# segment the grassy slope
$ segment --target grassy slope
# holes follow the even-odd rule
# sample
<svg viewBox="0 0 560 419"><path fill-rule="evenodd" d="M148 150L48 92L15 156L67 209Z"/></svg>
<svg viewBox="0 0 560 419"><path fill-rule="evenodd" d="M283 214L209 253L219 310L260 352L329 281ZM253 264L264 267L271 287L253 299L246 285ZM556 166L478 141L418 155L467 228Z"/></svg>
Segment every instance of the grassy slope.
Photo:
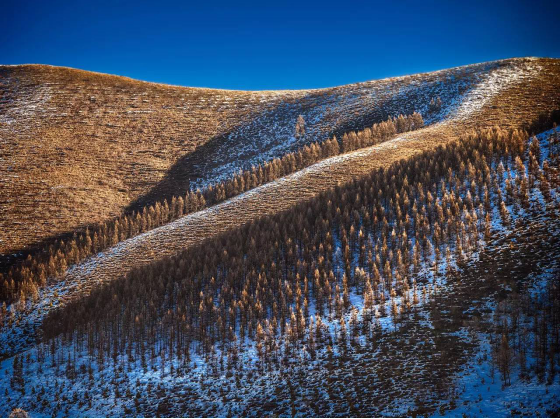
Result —
<svg viewBox="0 0 560 419"><path fill-rule="evenodd" d="M0 178L3 184L0 193L0 256L38 245L43 241L88 224L105 220L135 206L180 193L189 188L227 177L240 168L279 155L304 143L324 139L330 135L360 128L400 112L426 111L430 98L441 96L445 105L443 111L431 116L432 120L442 119L455 103L492 70L519 64L521 59L487 63L430 73L382 80L326 89L299 91L246 92L188 88L141 82L126 78L48 66L0 66ZM307 123L307 137L297 140L293 138L295 119L302 113Z"/></svg>
<svg viewBox="0 0 560 419"><path fill-rule="evenodd" d="M306 169L255 189L204 211L187 216L172 223L122 243L99 257L95 257L70 271L68 276L69 280L103 281L127 271L138 264L147 263L164 256L171 255L186 247L196 244L208 237L244 224L254 218L286 210L302 200L308 199L339 184L369 173L378 167L387 167L394 162L456 139L468 128L492 126L503 118L504 108L512 116L499 125L505 127L519 127L535 118L542 111L554 109L560 106L560 61L549 61L531 78L517 80L477 111L469 115L434 125L419 131L405 134L392 141L325 160Z"/></svg>
<svg viewBox="0 0 560 419"><path fill-rule="evenodd" d="M82 224L100 221L118 213L132 201L147 191L161 179L177 158L249 118L251 114L272 104L282 95L267 93L230 92L169 86L140 82L125 78L70 69L44 66L0 67L0 91L2 100L0 104L0 136L2 140L0 178L5 182L1 192L0 223L0 252L10 252L55 234L74 229Z"/></svg>
<svg viewBox="0 0 560 419"><path fill-rule="evenodd" d="M338 184L368 173L379 167L387 167L392 163L458 138L466 129L491 126L499 122L502 127L520 127L537 117L541 112L556 109L560 106L560 60L540 60L534 73L504 84L501 89L493 90L496 84L488 83L484 89L475 90L458 113L454 117L419 131L405 134L395 140L326 160L297 173L262 186L209 209L196 213L126 241L70 269L64 281L40 291L39 304L32 304L27 312L20 313L30 337L46 312L70 299L77 298L93 286L103 281L108 281L140 265L149 263L169 255L228 229L240 226L254 218L288 209L296 203L309 198ZM481 95L484 100L477 102Z"/></svg>

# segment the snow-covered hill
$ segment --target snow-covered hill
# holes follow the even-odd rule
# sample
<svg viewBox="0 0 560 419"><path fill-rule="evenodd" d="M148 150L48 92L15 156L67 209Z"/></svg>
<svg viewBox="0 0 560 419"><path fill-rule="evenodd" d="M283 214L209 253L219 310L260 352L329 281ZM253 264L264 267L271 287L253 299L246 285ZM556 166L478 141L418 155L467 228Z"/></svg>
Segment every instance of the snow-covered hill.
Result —
<svg viewBox="0 0 560 419"><path fill-rule="evenodd" d="M177 123L193 107L199 117L210 107L200 127L224 111L215 135L188 144L176 141L172 129L161 144L140 138L110 186L105 177L93 177L99 195L110 201L116 184L125 196L107 205L120 209L182 189L211 184L255 163L277 157L304 144L363 127L397 113L422 112L428 126L377 145L330 158L228 200L122 242L69 268L61 281L51 281L34 299L7 305L0 337L3 359L0 363L1 416L20 406L34 415L117 416L152 415L242 416L265 415L347 416L352 415L481 415L551 414L560 404L556 349L520 355L555 333L547 328L543 333L538 322L557 325L549 310L557 305L554 283L558 270L558 161L550 157L556 133L548 131L539 136L538 168L523 150L524 167L502 150L502 167L491 157L496 147L455 154L456 159L429 161L431 167L454 165L456 170L432 179L426 170L407 181L382 199L380 190L395 182L391 178L359 190L373 200L361 209L359 193L340 199L338 219L349 220L344 235L365 237L371 256L392 264L401 240L404 257L419 258L418 267L406 271L411 288L402 288L401 268L379 263L383 274L396 281L381 285L372 308L365 309L365 285L356 284L343 291L345 274L355 279L366 266L357 244L345 245L341 225L334 227L321 245L305 248L304 237L314 237L313 229L293 232L274 217L309 205L300 218L309 217L313 200L344 185L352 187L380 169L394 168L458 140L466 131L500 125L506 128L524 128L560 104L560 61L516 59L329 89L254 93L183 90L161 86L150 92L162 102L136 101L126 114L140 116L123 123L129 136L138 126L154 134L158 127L143 125L166 99L176 108L169 118ZM296 269L325 268L322 254L329 246L336 277L316 276L302 328L311 331L318 312L315 287L325 287L339 306L345 293L346 311L324 316L321 348L309 336L292 346L283 329L295 326L291 318L277 330L258 332L277 343L274 358L263 371L262 348L252 336L257 323L236 312L260 313L259 326L272 318L272 298L289 303L281 311L303 312L291 300L301 282L262 259L263 276L284 275L280 281L267 283L283 290L260 301L268 289L249 287L232 291L225 281L226 261L215 275L223 283L217 287L207 271L184 273L195 278L187 291L170 278L198 264L188 260L173 271L154 272L160 261L205 245L221 234L236 232L243 243L244 226L259 220L274 220L283 238L271 240L270 248L286 252L285 269L296 254ZM18 174L23 160L14 154L19 122L26 118L51 121L50 92L27 86L36 101L8 99L1 129L11 133L5 142L14 161L4 173L9 186L2 214L14 215L4 237L32 230L33 225L17 224L31 219L51 222L55 210L61 226L91 216L90 201L81 202L83 213L70 215L70 206L89 186L56 207L50 195L23 216L20 208L37 199L43 185L60 181L61 172L39 183L32 170ZM122 289L132 286L121 278L132 272L148 273L136 282L149 299L115 306ZM208 299L212 345L205 347L184 312L199 318L206 314L204 292L216 292ZM62 167L85 164L85 150L76 151L67 138L55 146ZM186 324L191 352L187 361L169 344ZM234 317L228 343L220 343L217 318L220 312ZM437 244L435 221L434 196L445 217L445 242ZM100 116L113 88L124 89L120 81L92 101L91 114ZM135 335L146 306L158 314L150 317L153 326L146 335ZM110 153L93 153L91 169L110 166ZM306 120L306 136L295 139L293 132L299 114ZM257 274L231 268L230 285ZM233 265L250 257L245 253L238 259L224 250L217 255ZM126 145L107 142L112 152L127 154ZM236 322L252 322L246 336L237 329ZM15 202L14 187L26 185L20 202ZM431 243L443 249L440 262L436 262ZM127 319L127 323L106 319L107 312ZM516 312L518 293L524 295L522 310ZM192 94L184 109L175 103ZM40 154L42 145L28 149L33 156ZM398 222L402 207L410 221ZM189 297L176 303L173 299L185 291ZM541 359L552 359L551 366L543 370ZM65 329L52 340L43 335ZM21 139L41 132L32 127ZM87 127L96 118L79 120ZM42 234L21 239L30 243ZM254 254L267 255L266 245ZM547 182L553 194L545 199ZM458 158L472 159L461 167ZM160 175L148 175L157 166ZM83 322L94 311L94 320ZM151 147L153 156L143 160ZM39 214L45 204L50 211ZM548 169L542 162L551 158Z"/></svg>
<svg viewBox="0 0 560 419"><path fill-rule="evenodd" d="M35 415L54 414L68 416L131 416L138 415L191 416L317 415L340 416L363 413L392 416L424 415L455 416L466 414L477 416L549 415L560 406L559 374L545 372L546 380L531 372L523 374L516 361L510 361L512 387L504 386L495 341L502 334L503 320L508 328L527 324L526 348L537 342L539 334L530 330L532 317L551 301L546 299L555 285L560 261L553 256L559 251L558 190L546 202L538 186L529 191L529 207L524 209L518 201L507 206L512 220L505 222L496 201L507 188L507 182L502 182L503 192L491 191L493 220L491 237L478 225L475 244L463 253L450 243L446 260L435 263L434 256L425 256L415 276L423 290L412 308L405 310L404 295L391 298L401 315L389 314L381 302L372 308L373 318L368 321L362 294L353 290L349 296L351 308L343 315L351 334L344 346L338 341L342 323L333 316L323 316L324 330L335 350L322 346L313 357L305 345L291 353L281 366L262 372L255 342L248 338L241 340L234 370L228 357L228 366L218 362L224 347L217 348L204 357L193 351L189 360L169 358L154 350L142 360L123 350L103 361L88 354L86 347L73 342L70 334L53 345L44 344L0 363L0 386L5 389L6 403L0 412L6 415L13 406L21 406ZM515 289L528 297L520 313L505 308L517 299ZM538 136L543 143L540 160L549 158L548 142L554 131ZM511 163L506 176L515 179L522 175L515 172L516 163ZM525 362L531 369L536 368L537 358L529 353ZM468 199L460 190L471 188L468 182L454 191ZM383 147L394 150L405 142L399 141ZM336 254L340 256L341 240L335 240ZM460 219L468 223L471 215L464 212ZM318 316L312 303L309 315ZM517 338L512 331L512 347ZM500 165L495 161L493 171Z"/></svg>

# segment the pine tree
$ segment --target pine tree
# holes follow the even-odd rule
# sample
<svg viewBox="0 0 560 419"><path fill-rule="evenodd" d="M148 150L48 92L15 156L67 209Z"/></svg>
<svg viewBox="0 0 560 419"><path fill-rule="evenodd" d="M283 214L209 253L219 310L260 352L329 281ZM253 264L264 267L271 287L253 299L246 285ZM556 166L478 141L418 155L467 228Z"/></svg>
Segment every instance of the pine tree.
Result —
<svg viewBox="0 0 560 419"><path fill-rule="evenodd" d="M304 136L305 136L306 130L305 121L302 115L299 115L297 119L296 125L295 128L295 138L300 138Z"/></svg>

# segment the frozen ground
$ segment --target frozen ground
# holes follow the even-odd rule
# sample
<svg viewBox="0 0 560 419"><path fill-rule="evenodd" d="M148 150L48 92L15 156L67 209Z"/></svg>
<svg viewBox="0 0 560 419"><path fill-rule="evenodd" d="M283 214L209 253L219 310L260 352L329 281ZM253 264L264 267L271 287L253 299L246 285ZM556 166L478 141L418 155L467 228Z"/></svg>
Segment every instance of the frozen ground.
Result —
<svg viewBox="0 0 560 419"><path fill-rule="evenodd" d="M33 346L37 326L48 312L72 298L78 298L94 286L122 274L131 268L174 253L183 247L195 244L204 238L260 215L277 212L336 184L380 166L438 145L460 120L475 118L492 97L504 89L527 80L539 67L529 65L500 74L499 69L466 96L468 100L457 105L446 118L423 131L409 133L382 144L326 160L299 172L253 190L224 203L186 217L126 241L69 269L65 279L41 291L37 302L28 302L27 307L13 313L19 321L0 333L0 343L6 352L21 352L32 359L38 354ZM314 388L321 389L323 404L336 403L329 399L326 374L314 370L308 358L293 359L287 375L274 373L252 380L247 374L241 387L233 385L233 378L221 375L209 379L208 361L194 355L189 365L181 365L178 360L173 371L157 368L161 361L156 355L145 370L138 360L130 363L125 371L101 367L70 344L54 357L47 354L47 363L26 363L25 394L10 390L14 357L0 362L0 389L6 389L4 395L26 407L36 400L44 400L43 404L31 409L33 416L51 414L53 402L59 415L85 416L130 415L138 409L154 416L166 402L189 403L190 412L199 415L252 415L263 405L261 412L284 412L287 416L295 412L288 402L288 383L293 381L301 392L312 398ZM508 416L518 412L546 414L548 406L558 406L560 383L558 377L549 385L533 379L527 383L521 383L515 371L512 376L512 385L503 389L498 377L492 382L488 358L483 355L489 352L488 336L483 333L475 334L465 327L442 333L448 344L463 342L462 367L454 371L456 384L450 396L442 401L438 416ZM376 320L381 334L380 345L385 344L406 360L406 372L427 380L423 372L431 361L401 353L400 340L408 344L422 336L415 350L442 338L434 327L429 305L422 302L408 330L403 323L397 329L389 316L381 316ZM410 415L418 405L418 388L410 383L391 382L391 386L397 391L399 403L388 403L384 390L390 381L376 377L389 371L396 374L392 364L370 361L383 353L377 352L356 355L353 361L362 368L371 367L370 375L379 389L372 390L357 377L355 387L348 386L347 395L359 399L360 390L378 392L380 415ZM67 372L55 366L57 359L71 356L92 367L92 379L82 378L70 385ZM460 285L434 278L438 286L436 294L452 303ZM256 352L251 342L247 342L241 361L250 365L255 362ZM313 415L312 407L304 403L296 406L296 414ZM134 395L122 397L130 387L140 394L140 407L135 406ZM492 301L472 301L473 305L492 309ZM356 309L361 310L361 298L353 293L351 300ZM546 281L546 274L524 279L529 282ZM493 226L500 235L508 233L498 223ZM339 325L327 320L327 325L331 330ZM476 264L478 252L472 255L472 263ZM81 405L72 401L73 397L84 401ZM36 397L42 385L46 392ZM550 260L541 255L545 267ZM353 366L346 366L349 377ZM217 388L228 390L219 394ZM265 402L271 403L268 411Z"/></svg>
<svg viewBox="0 0 560 419"><path fill-rule="evenodd" d="M498 266L505 261L499 259L503 249L510 249L515 236L510 229L496 224L496 237L490 244L483 264L477 261L478 251L467 265L471 268L456 278L440 279L438 290L427 300L422 300L412 315L404 318L396 327L389 315L380 316L375 321L378 326L377 343L370 352L359 345L350 347L347 354L334 354L339 369L329 372L317 367L328 357L326 350L319 351L315 362L304 351L293 357L284 372L271 371L267 374L248 376L254 370L257 357L254 343L247 340L240 355L244 370L241 381L221 373L212 372L209 359L192 354L189 364L175 359L173 370L160 367L162 360L157 356L148 359L147 368L137 359L130 362L124 353L118 355L127 367L123 370L113 366L110 360L102 369L98 362L70 344L63 347L53 356L45 345L40 355L46 358L40 362L32 362L39 354L35 349L23 353L32 361L24 363L25 393L12 389L10 381L13 377L13 358L0 362L0 386L9 390L6 396L30 410L34 416L115 416L146 415L247 416L276 414L314 416L314 407L305 401L316 400L315 407L333 416L348 415L353 411L344 397L352 397L357 405L361 395L367 394L368 400L377 399L379 404L370 407L376 415L403 416L430 414L437 416L456 417L461 415L506 417L516 414L539 416L550 415L547 409L560 405L560 381L557 376L553 383L538 382L534 376L528 383L520 381L516 370L512 373L512 385L504 388L497 373L491 374L489 346L483 325L491 322L496 301L495 296L505 278L495 277L490 285L477 271L492 269L492 260ZM559 270L558 261L547 257L560 243L551 241L551 247L535 253L530 244L524 246L520 243L518 258L531 251L535 255L531 263L541 268L524 277L516 278L538 293L543 291L541 285L552 272ZM421 387L441 378L439 374L455 382L434 401L431 388ZM91 372L71 379L69 371L60 364L63 358L76 360L75 368L91 368ZM540 235L544 225L553 237L558 237L560 226L558 219L546 220L536 218L541 227L533 233ZM329 373L336 386L347 374L352 383L345 390L329 387ZM460 349L458 355L459 367L447 357L450 343ZM460 307L462 324L457 330L457 321L451 312L441 307ZM294 405L290 400L289 388L295 388L299 396ZM340 327L337 322L325 318L326 326L332 330ZM361 306L361 297L353 295L351 299L358 310ZM520 267L517 258L508 258L512 267ZM471 323L479 311L486 313L475 323ZM355 367L362 373L352 376ZM529 222L526 227L529 232L532 228Z"/></svg>
<svg viewBox="0 0 560 419"><path fill-rule="evenodd" d="M502 90L535 76L541 69L537 60L529 60L502 67L498 62L480 64L432 73L426 79L415 76L402 77L338 87L325 96L323 90L309 91L304 99L296 103L286 101L264 112L248 124L238 127L222 140L213 142L210 149L189 169L204 175L192 182L193 189L206 186L219 180L228 179L240 169L246 169L264 161L269 161L313 141L323 141L330 135L333 126L340 127L334 132L338 134L353 129L357 130L400 113L409 114L415 111L423 115L427 124L453 120L464 120L481 110L484 105ZM306 122L306 135L297 139L293 136L296 118L301 114ZM430 100L439 97L443 106L438 109L430 109Z"/></svg>
<svg viewBox="0 0 560 419"><path fill-rule="evenodd" d="M25 310L15 310L18 322L0 332L0 339L5 353L13 353L33 342L36 328L47 313L70 299L77 298L98 284L124 274L133 268L173 254L210 236L243 224L259 216L275 213L291 207L294 203L314 196L320 192L359 176L369 173L372 169L431 148L438 144L456 138L447 129L469 118L475 118L487 102L501 91L538 74L539 66L529 61L523 61L518 66L494 69L466 96L466 100L447 110L450 114L447 118L426 129L405 134L381 144L324 160L301 171L261 186L220 204L188 216L125 241L70 268L62 280L40 291L38 303L28 302Z"/></svg>

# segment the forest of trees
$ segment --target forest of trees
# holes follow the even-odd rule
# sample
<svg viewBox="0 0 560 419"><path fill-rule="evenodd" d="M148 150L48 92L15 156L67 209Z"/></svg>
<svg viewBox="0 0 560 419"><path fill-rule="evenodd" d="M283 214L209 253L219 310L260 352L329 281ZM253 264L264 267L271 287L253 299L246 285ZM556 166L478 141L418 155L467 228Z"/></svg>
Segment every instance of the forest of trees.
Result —
<svg viewBox="0 0 560 419"><path fill-rule="evenodd" d="M174 197L170 200L164 200L96 226L90 226L85 231L74 234L68 241L60 240L48 246L38 253L28 255L26 260L14 266L4 275L0 274L0 301L9 302L15 300L23 301L36 296L39 288L44 286L49 278L55 278L63 274L69 266L127 239L173 221L185 215L198 211L268 182L295 172L326 158L388 140L397 134L421 128L424 123L421 115L416 113L406 116L400 115L369 127L361 131L344 134L340 141L333 137L320 143L313 143L291 153L239 173L229 180L210 186L202 191L191 191L184 196ZM298 120L298 124L304 127L304 122ZM302 136L306 128L300 128Z"/></svg>
<svg viewBox="0 0 560 419"><path fill-rule="evenodd" d="M357 336L373 337L377 317L391 316L396 325L417 304L431 295L437 286L433 281L435 275L468 258L497 225L510 226L515 214L557 212L559 203L557 189L560 185L557 161L552 147L548 159L543 162L538 141L534 138L527 147L527 133L495 129L466 135L462 140L398 163L325 193L282 214L257 220L173 257L132 272L125 277L93 291L91 295L52 314L44 323L43 330L50 342L45 351L71 342L75 351L85 350L100 362L124 354L131 359L148 360L158 355L166 362L176 358L188 361L193 352L210 359L217 368L232 368L246 338L254 342L262 371L277 366L303 347L312 359L319 350L357 344ZM549 341L549 353L559 354L558 339ZM557 315L547 327L556 334L559 326ZM327 321L339 324L334 334L324 325ZM358 307L352 304L352 297L362 302ZM533 198L542 194L543 202Z"/></svg>
<svg viewBox="0 0 560 419"><path fill-rule="evenodd" d="M227 376L239 385L242 375L269 373L308 359L330 372L336 357L373 346L380 335L380 319L388 317L397 330L419 306L437 296L438 278L444 277L470 259L497 231L514 229L520 218L542 217L557 218L560 207L559 134L552 136L543 152L538 140L521 131L496 129L467 133L460 140L417 155L325 192L282 213L258 219L177 255L138 269L92 291L90 295L51 313L43 323L43 341L32 354L16 357L11 383L14 390L25 393L25 371L30 359L47 368L56 368L71 387L78 379L96 386L93 366L114 370L115 377L132 367L183 376L203 360L211 377ZM558 314L558 289L552 282L543 300L529 299L520 305L510 298L497 309L491 357L505 385L509 383L512 364L524 362L523 353L535 353L535 362L522 364L524 373L550 380L560 359L560 318ZM113 388L114 398L125 397L115 378L102 388ZM523 328L516 320L525 311L533 327ZM39 400L46 400L44 385L32 387ZM91 403L90 395L79 398L79 403ZM0 315L8 322L11 315L3 310ZM142 396L136 394L135 401L138 407ZM246 358L253 350L255 358Z"/></svg>

